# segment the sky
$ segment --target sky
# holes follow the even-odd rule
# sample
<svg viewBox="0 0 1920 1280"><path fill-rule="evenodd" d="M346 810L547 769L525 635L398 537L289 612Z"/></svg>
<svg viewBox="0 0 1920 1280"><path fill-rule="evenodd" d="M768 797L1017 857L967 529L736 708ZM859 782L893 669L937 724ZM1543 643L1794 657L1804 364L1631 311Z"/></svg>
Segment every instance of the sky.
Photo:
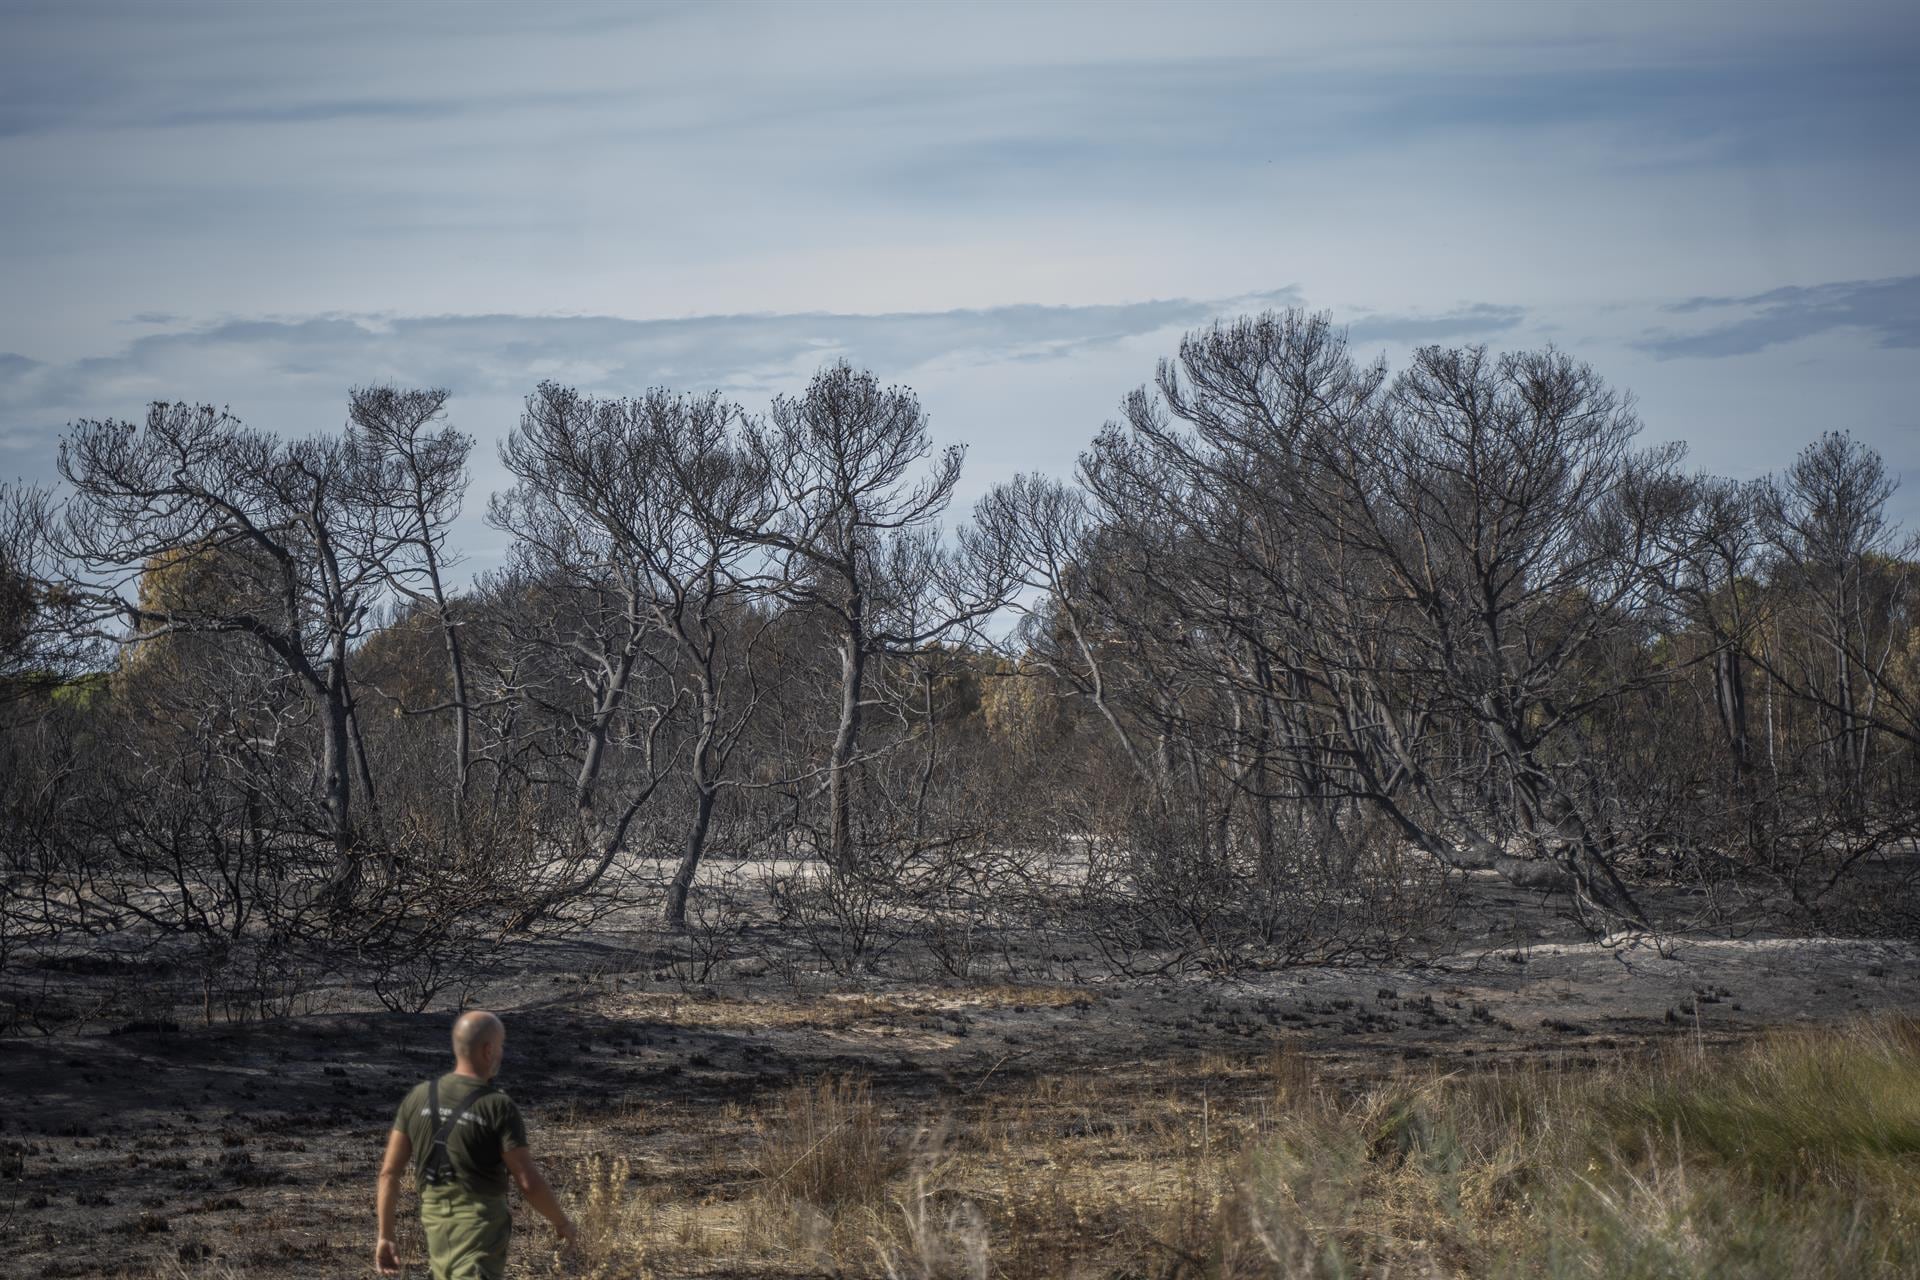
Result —
<svg viewBox="0 0 1920 1280"><path fill-rule="evenodd" d="M494 451L533 386L548 377L603 395L718 388L755 410L840 356L919 391L937 440L970 447L959 505L1022 469L1061 474L1188 329L1277 306L1329 311L1361 355L1399 366L1418 343L1562 348L1636 396L1647 442L1687 440L1692 466L1746 478L1782 468L1818 432L1845 428L1880 451L1905 482L1896 514L1920 527L1920 10L1911 0L1240 3L474 3L0 3L0 478L50 479L59 435L76 418L139 418L151 399L207 401L290 437L339 429L348 386L383 381L450 388L452 421L481 440L463 540L475 569L498 561L501 541L476 518L504 476Z"/></svg>

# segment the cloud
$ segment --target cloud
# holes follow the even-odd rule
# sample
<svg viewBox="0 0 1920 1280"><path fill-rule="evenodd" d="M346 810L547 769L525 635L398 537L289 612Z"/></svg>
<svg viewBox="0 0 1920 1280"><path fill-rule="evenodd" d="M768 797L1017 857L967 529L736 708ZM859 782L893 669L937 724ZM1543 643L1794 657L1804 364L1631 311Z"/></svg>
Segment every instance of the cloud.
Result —
<svg viewBox="0 0 1920 1280"><path fill-rule="evenodd" d="M226 404L266 426L299 431L336 418L348 386L381 381L448 387L464 401L516 399L547 378L605 394L633 393L658 384L693 390L715 388L750 401L801 384L820 364L842 355L889 378L909 379L917 369L1056 361L1159 332L1199 325L1212 318L1296 303L1297 290L1279 289L1222 300L1169 299L1107 305L1053 306L1034 305L887 314L818 313L699 316L675 319L511 315L379 316L353 315L229 320L197 328L144 335L117 351L62 363L40 363L19 355L0 355L0 433L16 448L37 437L48 445L61 424L76 417L133 416L154 399L184 399ZM258 416L262 412L295 410L305 426L280 424Z"/></svg>
<svg viewBox="0 0 1920 1280"><path fill-rule="evenodd" d="M1378 313L1365 316L1349 324L1349 336L1356 344L1382 342L1416 345L1489 335L1514 329L1527 317L1526 309L1518 306L1487 303L1475 303L1444 313L1432 315Z"/></svg>
<svg viewBox="0 0 1920 1280"><path fill-rule="evenodd" d="M1708 317L1709 327L1689 332L1653 329L1636 346L1661 358L1739 356L1839 329L1863 331L1882 349L1920 349L1920 275L1865 281L1851 281L1781 288L1745 297L1695 297L1664 308L1669 314Z"/></svg>
<svg viewBox="0 0 1920 1280"><path fill-rule="evenodd" d="M1155 359L1175 352L1180 334L1214 321L1309 301L1300 288L1278 288L1240 295L1089 305L1014 305L944 310L759 313L636 319L613 315L367 314L243 317L198 323L169 312L160 328L127 330L76 359L0 352L0 477L51 480L56 443L66 424L80 418L139 418L154 398L225 404L250 424L292 436L339 429L349 386L372 382L445 386L454 393L452 421L480 438L470 510L459 536L482 568L499 556L498 538L480 524L481 496L508 483L492 444L517 419L522 398L545 378L604 395L634 394L656 384L692 391L716 389L758 411L774 392L798 390L820 365L839 356L920 391L941 443L966 443L971 449L957 513L987 485L1021 470L1070 475L1075 457L1127 389L1150 377ZM1762 361L1729 388L1719 366L1674 360L1641 339L1653 323L1694 326L1693 339L1786 313L1804 330L1810 317L1843 330L1841 342L1816 353L1848 389L1843 418L1913 480L1906 399L1919 343L1896 303L1911 280L1831 285L1629 306L1600 317L1539 301L1335 310L1360 354L1433 342L1489 341L1516 348L1538 343L1556 320L1605 335L1583 338L1572 348L1642 395L1648 423L1698 444L1703 464L1738 473L1784 464L1816 423L1836 413L1830 390L1784 361Z"/></svg>
<svg viewBox="0 0 1920 1280"><path fill-rule="evenodd" d="M293 437L339 429L349 386L377 382L448 387L453 393L452 422L479 437L472 496L456 538L483 568L503 554L499 537L480 522L485 494L509 483L493 444L517 418L522 399L546 378L602 395L635 394L657 384L690 391L716 389L758 411L775 392L797 392L822 364L839 356L920 391L941 443L964 443L973 450L956 510L963 510L985 485L1021 469L1069 474L1075 456L1126 387L1150 374L1153 359L1174 349L1180 332L1211 321L1300 302L1298 290L1283 288L1218 299L1175 298L1102 305L1015 305L942 311L742 314L643 319L614 316L468 315L332 315L233 319L141 335L109 351L62 362L0 355L0 474L51 480L57 442L68 422L89 418L141 419L147 404L158 399L221 404L252 425Z"/></svg>
<svg viewBox="0 0 1920 1280"><path fill-rule="evenodd" d="M465 104L405 99L374 99L370 100L317 100L258 105L186 109L147 117L140 122L148 128L187 127L210 125L260 125L303 124L347 120L379 121L432 119L460 113Z"/></svg>
<svg viewBox="0 0 1920 1280"><path fill-rule="evenodd" d="M0 347L103 351L127 312L347 314L862 312L977 306L1004 298L1220 297L1251 280L1304 279L1319 297L1368 298L1405 316L1409 342L1499 332L1442 322L1456 299L1524 297L1541 307L1603 296L1755 291L1754 262L1801 261L1814 279L1904 271L1901 261L1825 266L1817 246L1900 244L1897 213L1914 183L1912 29L1893 0L1837 7L1771 6L1736 25L1684 6L1518 6L1490 0L1440 7L1399 0L1352 10L1141 1L1090 22L1072 0L1018 6L984 25L969 5L760 4L750 18L700 5L569 5L564 14L513 4L258 6L104 3L19 7L0 54L1 164L14 180L0 206L0 256L20 305L0 323ZM1391 339L1385 318L1356 316L1360 336ZM1747 193L1767 214L1738 225Z"/></svg>
<svg viewBox="0 0 1920 1280"><path fill-rule="evenodd" d="M44 448L48 443L45 433L29 423L16 422L8 415L0 417L0 456L11 462L17 460L7 455L18 454L39 462L44 471L47 459L32 459L31 454ZM23 385L40 366L38 362L14 353L0 351L0 403L5 403L15 387ZM0 468L0 475L10 479L11 466Z"/></svg>

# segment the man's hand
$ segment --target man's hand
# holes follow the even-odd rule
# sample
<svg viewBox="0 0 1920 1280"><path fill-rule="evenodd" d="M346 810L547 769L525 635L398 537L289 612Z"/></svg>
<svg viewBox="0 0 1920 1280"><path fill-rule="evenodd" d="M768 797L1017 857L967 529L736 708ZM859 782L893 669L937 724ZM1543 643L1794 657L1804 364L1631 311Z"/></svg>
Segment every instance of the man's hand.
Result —
<svg viewBox="0 0 1920 1280"><path fill-rule="evenodd" d="M559 1243L563 1248L572 1245L576 1236L576 1228L526 1147L519 1146L503 1153L503 1159L526 1200L535 1209L552 1225Z"/></svg>
<svg viewBox="0 0 1920 1280"><path fill-rule="evenodd" d="M398 1274L401 1270L394 1241L396 1209L403 1174L410 1160L411 1141L403 1130L391 1130L378 1179L376 1196L377 1240L374 1264L377 1271L384 1276Z"/></svg>

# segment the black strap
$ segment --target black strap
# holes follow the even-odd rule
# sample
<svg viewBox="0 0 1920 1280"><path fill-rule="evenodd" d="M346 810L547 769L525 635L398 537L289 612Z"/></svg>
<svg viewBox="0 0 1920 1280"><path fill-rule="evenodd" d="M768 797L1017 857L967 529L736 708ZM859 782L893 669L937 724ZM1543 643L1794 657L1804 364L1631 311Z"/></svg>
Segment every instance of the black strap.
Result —
<svg viewBox="0 0 1920 1280"><path fill-rule="evenodd" d="M439 1124L416 1168L417 1183L438 1185L442 1174L451 1175L452 1168L447 1141L459 1121L477 1100L495 1090L489 1082L472 1091L451 1110L441 1122L437 1078L427 1081L429 1113Z"/></svg>

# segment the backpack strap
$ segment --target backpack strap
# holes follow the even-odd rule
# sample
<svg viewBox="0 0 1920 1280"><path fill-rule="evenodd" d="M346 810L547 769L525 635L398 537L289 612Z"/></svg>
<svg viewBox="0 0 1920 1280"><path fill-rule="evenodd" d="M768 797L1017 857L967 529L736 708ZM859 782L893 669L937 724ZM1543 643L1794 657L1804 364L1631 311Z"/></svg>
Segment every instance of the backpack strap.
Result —
<svg viewBox="0 0 1920 1280"><path fill-rule="evenodd" d="M430 1115L439 1123L427 1147L416 1165L416 1178L419 1185L438 1185L452 1176L452 1165L446 1142L461 1119L476 1101L496 1090L491 1083L483 1084L465 1097L441 1121L437 1077L428 1081L428 1106Z"/></svg>

